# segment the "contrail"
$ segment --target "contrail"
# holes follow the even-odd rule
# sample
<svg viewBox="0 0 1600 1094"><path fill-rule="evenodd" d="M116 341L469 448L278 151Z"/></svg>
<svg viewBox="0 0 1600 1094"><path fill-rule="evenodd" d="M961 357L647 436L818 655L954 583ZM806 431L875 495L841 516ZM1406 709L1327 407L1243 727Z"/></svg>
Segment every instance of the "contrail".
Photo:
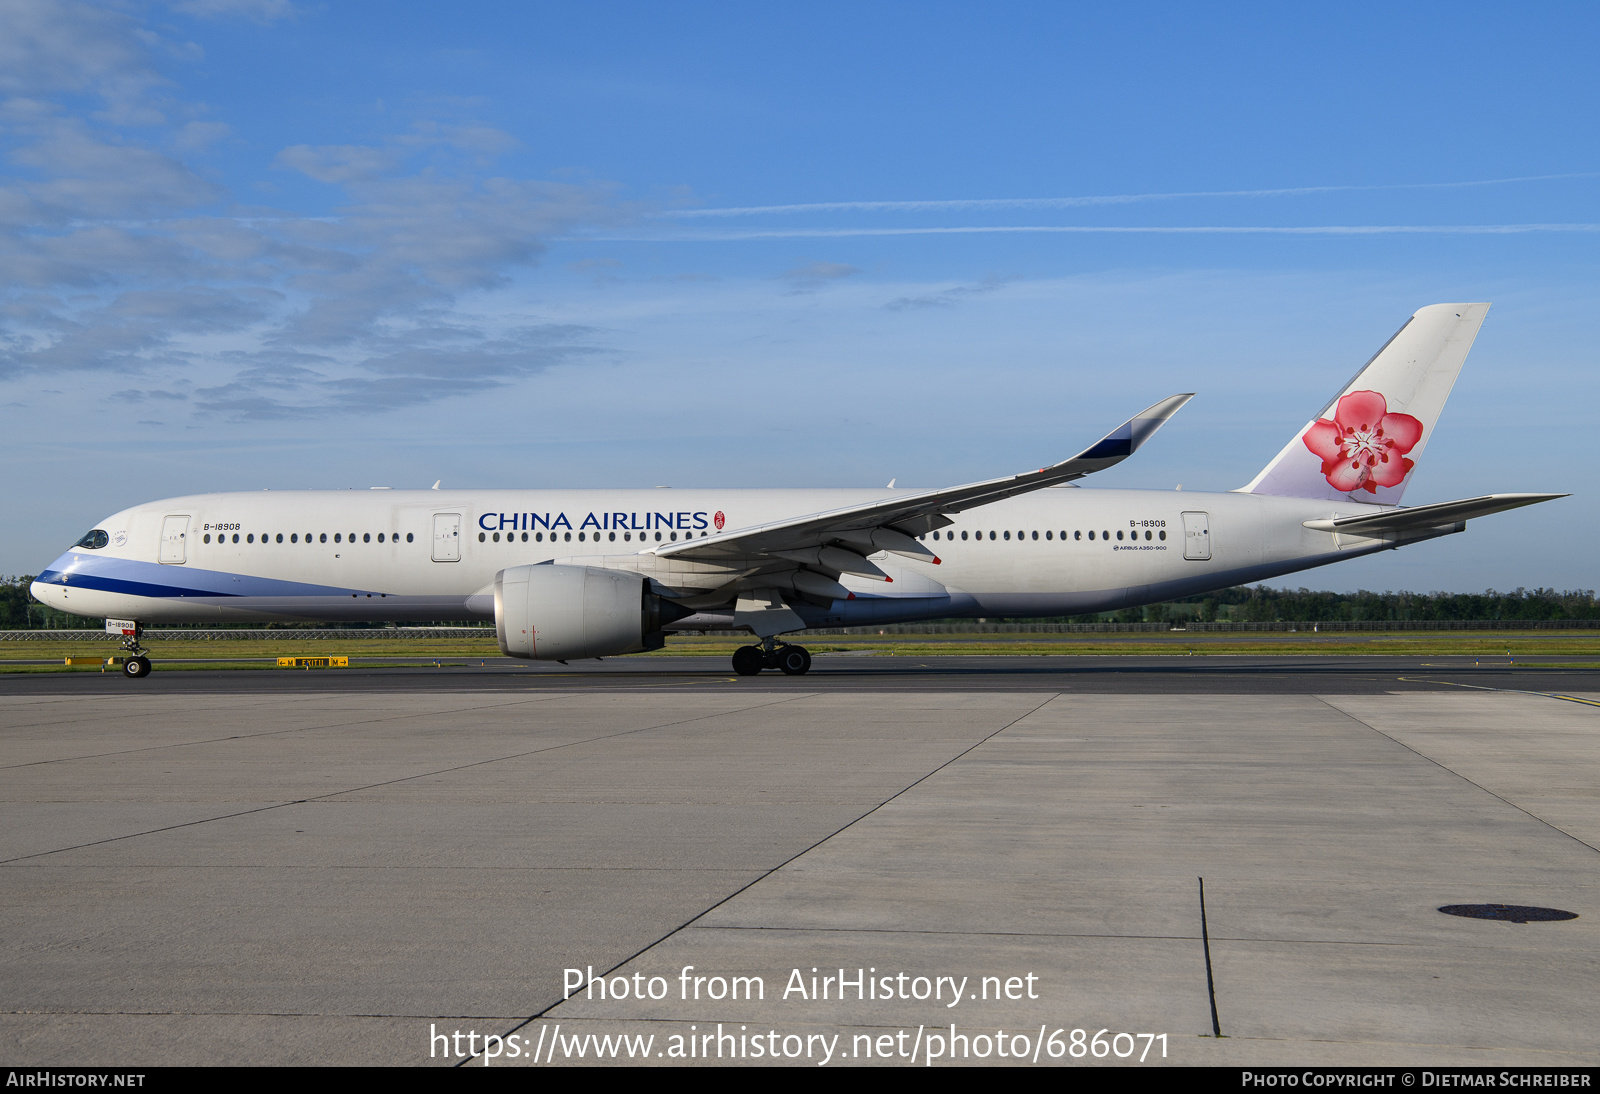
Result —
<svg viewBox="0 0 1600 1094"><path fill-rule="evenodd" d="M749 216L767 214L854 211L887 211L910 212L987 209L1038 209L1112 205L1194 198L1265 197L1327 193L1480 187L1514 183L1600 177L1600 172L1583 172L1450 182L1397 184L1345 185L1216 191L1162 192L1135 194L1076 196L1048 198L994 198L906 201L848 201L663 211L662 217L679 219Z"/></svg>
<svg viewBox="0 0 1600 1094"><path fill-rule="evenodd" d="M927 235L1048 233L1069 234L1322 235L1388 235L1392 234L1499 235L1542 233L1579 233L1600 232L1600 223L1527 223L1519 224L1443 225L1337 225L1299 226L1215 225L1195 226L1111 226L1069 225L913 227L909 228L757 229L745 231L680 232L651 234L612 234L580 237L588 240L614 242L728 242L771 239L876 237Z"/></svg>

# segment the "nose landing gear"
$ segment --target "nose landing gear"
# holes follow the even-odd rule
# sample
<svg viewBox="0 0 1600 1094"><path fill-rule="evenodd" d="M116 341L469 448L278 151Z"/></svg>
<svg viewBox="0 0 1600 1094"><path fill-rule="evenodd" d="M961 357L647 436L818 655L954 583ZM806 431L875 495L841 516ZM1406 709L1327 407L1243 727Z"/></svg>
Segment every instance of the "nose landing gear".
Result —
<svg viewBox="0 0 1600 1094"><path fill-rule="evenodd" d="M735 651L732 660L734 671L740 675L754 676L766 668L777 668L787 675L796 676L805 674L811 666L811 656L804 646L785 643L780 645L773 638L765 638L761 646L744 646Z"/></svg>
<svg viewBox="0 0 1600 1094"><path fill-rule="evenodd" d="M148 676L151 671L151 665L147 655L147 651L140 642L143 630L141 624L135 623L131 633L126 633L119 648L131 655L124 660L121 667L123 675L130 679L140 679Z"/></svg>

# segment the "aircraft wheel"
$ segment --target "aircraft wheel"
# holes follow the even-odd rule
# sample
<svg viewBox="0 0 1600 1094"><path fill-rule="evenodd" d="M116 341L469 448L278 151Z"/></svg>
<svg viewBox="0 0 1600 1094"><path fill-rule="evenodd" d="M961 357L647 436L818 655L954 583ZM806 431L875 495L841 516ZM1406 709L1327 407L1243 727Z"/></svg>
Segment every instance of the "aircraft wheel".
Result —
<svg viewBox="0 0 1600 1094"><path fill-rule="evenodd" d="M744 646L736 650L732 658L732 664L734 671L740 675L752 676L759 674L764 666L764 657L763 652L758 646Z"/></svg>
<svg viewBox="0 0 1600 1094"><path fill-rule="evenodd" d="M148 658L141 656L137 656L124 661L122 665L122 671L125 676L131 679L143 678L149 675L151 668Z"/></svg>
<svg viewBox="0 0 1600 1094"><path fill-rule="evenodd" d="M785 645L777 651L776 658L778 666L784 674L794 676L803 675L808 671L811 665L811 657L809 653L803 646L795 645Z"/></svg>

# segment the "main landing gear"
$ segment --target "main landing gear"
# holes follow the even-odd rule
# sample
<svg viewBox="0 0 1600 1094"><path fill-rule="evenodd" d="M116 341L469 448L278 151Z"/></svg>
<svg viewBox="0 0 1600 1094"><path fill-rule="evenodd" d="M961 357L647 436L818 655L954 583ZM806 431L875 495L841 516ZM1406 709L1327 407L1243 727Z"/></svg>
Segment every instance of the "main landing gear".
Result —
<svg viewBox="0 0 1600 1094"><path fill-rule="evenodd" d="M735 672L741 675L752 676L759 674L764 668L777 668L787 675L796 676L805 674L811 666L811 654L802 646L784 643L779 645L773 638L765 638L761 646L750 645L741 647L733 653L732 664Z"/></svg>
<svg viewBox="0 0 1600 1094"><path fill-rule="evenodd" d="M141 641L143 627L136 623L131 634L126 635L119 648L131 655L122 661L121 669L124 676L131 679L142 679L151 673L151 665Z"/></svg>

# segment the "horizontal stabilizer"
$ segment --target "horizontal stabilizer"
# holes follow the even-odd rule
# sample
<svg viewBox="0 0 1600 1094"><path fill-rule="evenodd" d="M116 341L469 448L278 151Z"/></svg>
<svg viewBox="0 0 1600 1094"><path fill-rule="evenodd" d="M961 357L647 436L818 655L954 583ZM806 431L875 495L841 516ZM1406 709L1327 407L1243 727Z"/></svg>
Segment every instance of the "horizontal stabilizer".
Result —
<svg viewBox="0 0 1600 1094"><path fill-rule="evenodd" d="M1373 514L1363 514L1338 518L1304 521L1303 525L1311 530L1370 536L1444 526L1474 518L1568 496L1568 494L1506 493L1421 506L1393 509Z"/></svg>

